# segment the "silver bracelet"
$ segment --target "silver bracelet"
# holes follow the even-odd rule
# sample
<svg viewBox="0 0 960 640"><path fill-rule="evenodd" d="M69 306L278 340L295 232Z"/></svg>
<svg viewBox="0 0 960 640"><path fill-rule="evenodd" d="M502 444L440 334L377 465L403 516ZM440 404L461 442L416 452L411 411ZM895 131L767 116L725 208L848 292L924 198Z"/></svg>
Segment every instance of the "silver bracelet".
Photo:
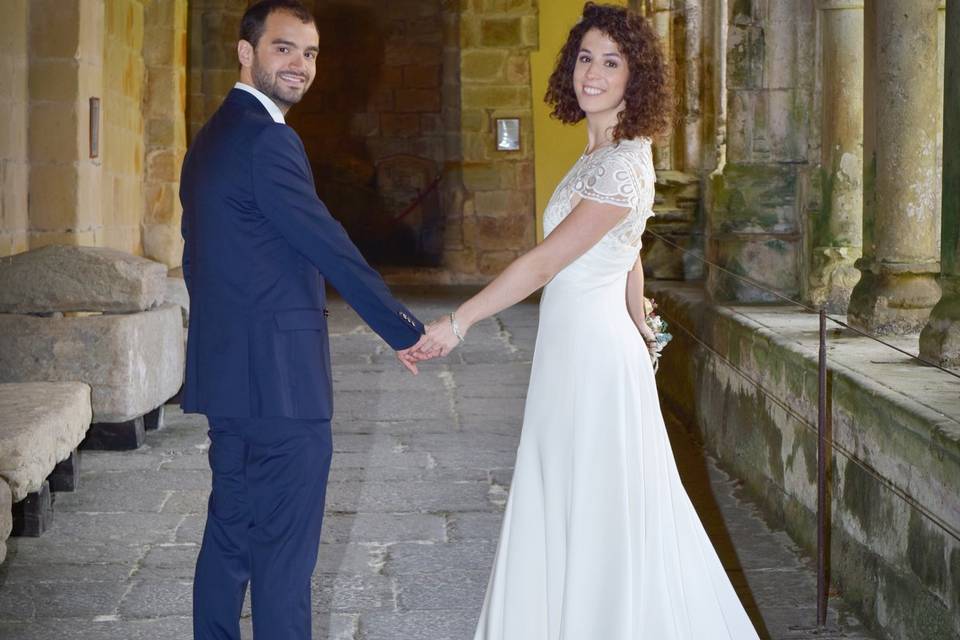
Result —
<svg viewBox="0 0 960 640"><path fill-rule="evenodd" d="M460 343L463 343L465 339L460 330L459 325L457 321L453 312L450 312L449 316L453 333Z"/></svg>

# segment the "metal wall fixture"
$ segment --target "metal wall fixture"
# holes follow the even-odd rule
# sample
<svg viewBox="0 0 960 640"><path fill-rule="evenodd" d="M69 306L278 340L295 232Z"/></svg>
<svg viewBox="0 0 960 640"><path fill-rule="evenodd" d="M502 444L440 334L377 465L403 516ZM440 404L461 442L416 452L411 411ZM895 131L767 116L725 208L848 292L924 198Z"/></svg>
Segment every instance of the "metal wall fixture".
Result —
<svg viewBox="0 0 960 640"><path fill-rule="evenodd" d="M99 157L100 125L100 97L91 97L89 100L89 158L94 159Z"/></svg>
<svg viewBox="0 0 960 640"><path fill-rule="evenodd" d="M520 118L496 118L496 136L497 134L496 149L499 151L519 151L521 147L520 132Z"/></svg>

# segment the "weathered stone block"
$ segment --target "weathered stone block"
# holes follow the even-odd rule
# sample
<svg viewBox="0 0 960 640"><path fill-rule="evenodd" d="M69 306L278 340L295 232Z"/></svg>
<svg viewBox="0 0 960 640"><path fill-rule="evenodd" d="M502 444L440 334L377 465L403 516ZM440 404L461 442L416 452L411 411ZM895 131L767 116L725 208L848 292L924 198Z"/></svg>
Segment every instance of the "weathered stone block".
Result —
<svg viewBox="0 0 960 640"><path fill-rule="evenodd" d="M91 385L94 422L123 422L143 415L161 405L176 393L182 384L184 367L184 344L181 308L166 303L157 309L135 314L53 318L0 314L0 382L79 380Z"/></svg>
<svg viewBox="0 0 960 640"><path fill-rule="evenodd" d="M498 50L474 50L463 52L460 68L461 78L464 82L488 82L502 80L504 76L504 68L507 57L507 52Z"/></svg>
<svg viewBox="0 0 960 640"><path fill-rule="evenodd" d="M82 441L92 419L90 387L79 382L41 382L37 383L0 384L0 475L10 487L14 501L20 501L29 493L39 491L46 478L53 470L58 462L68 457Z"/></svg>
<svg viewBox="0 0 960 640"><path fill-rule="evenodd" d="M128 312L148 309L162 302L166 293L166 267L159 263L111 249L92 247L50 246L0 260L0 313L40 313L58 311L89 311Z"/></svg>
<svg viewBox="0 0 960 640"><path fill-rule="evenodd" d="M395 91L396 109L399 112L436 112L440 110L440 95L439 90L423 89L403 89Z"/></svg>
<svg viewBox="0 0 960 640"><path fill-rule="evenodd" d="M531 109L531 91L529 87L517 86L466 86L462 93L463 106L467 108L494 109Z"/></svg>
<svg viewBox="0 0 960 640"><path fill-rule="evenodd" d="M410 88L421 88L432 89L440 86L441 74L439 65L424 65L411 65L403 68L403 86Z"/></svg>
<svg viewBox="0 0 960 640"><path fill-rule="evenodd" d="M766 165L728 164L721 175L710 184L710 198L714 203L714 229L720 233L795 233L799 231L796 214L797 184L796 168L788 165Z"/></svg>
<svg viewBox="0 0 960 640"><path fill-rule="evenodd" d="M751 277L767 288L773 289L781 294L796 299L799 295L800 261L800 243L798 239L755 234L744 234L737 236L730 235L712 239L712 259L734 273ZM725 272L710 270L708 277L708 287L715 300L749 302L777 302L777 298Z"/></svg>
<svg viewBox="0 0 960 640"><path fill-rule="evenodd" d="M484 19L480 26L480 43L486 47L515 47L523 44L523 28L521 18L516 17L510 18L498 18Z"/></svg>
<svg viewBox="0 0 960 640"><path fill-rule="evenodd" d="M80 115L74 102L42 102L31 104L29 138L31 160L35 161L58 162L81 160L86 152L86 141L80 133Z"/></svg>
<svg viewBox="0 0 960 640"><path fill-rule="evenodd" d="M381 131L383 136L399 137L409 137L418 135L420 132L420 116L415 113L403 113L399 114L385 113L380 116L380 123Z"/></svg>
<svg viewBox="0 0 960 640"><path fill-rule="evenodd" d="M168 276L166 280L166 290L164 300L167 303L173 304L180 307L183 317L184 323L184 327L188 327L190 304L189 293L182 275L182 271L176 269L179 275L173 276Z"/></svg>

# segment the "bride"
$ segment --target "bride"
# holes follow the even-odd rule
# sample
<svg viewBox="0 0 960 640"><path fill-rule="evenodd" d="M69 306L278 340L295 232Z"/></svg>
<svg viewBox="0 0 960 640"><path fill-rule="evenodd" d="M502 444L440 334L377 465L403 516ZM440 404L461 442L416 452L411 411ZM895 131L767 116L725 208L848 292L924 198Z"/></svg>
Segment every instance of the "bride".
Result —
<svg viewBox="0 0 960 640"><path fill-rule="evenodd" d="M655 33L640 15L620 7L588 3L559 55L546 98L555 116L568 124L588 119L588 147L556 189L544 213L545 241L507 267L489 286L431 327L411 355L421 359L448 354L468 333L471 325L520 301L544 285L537 338L517 459L496 557L474 640L755 640L757 636L681 483L660 411L649 351L656 339L645 323L640 242L655 196L650 137L669 126L669 93L665 67Z"/></svg>

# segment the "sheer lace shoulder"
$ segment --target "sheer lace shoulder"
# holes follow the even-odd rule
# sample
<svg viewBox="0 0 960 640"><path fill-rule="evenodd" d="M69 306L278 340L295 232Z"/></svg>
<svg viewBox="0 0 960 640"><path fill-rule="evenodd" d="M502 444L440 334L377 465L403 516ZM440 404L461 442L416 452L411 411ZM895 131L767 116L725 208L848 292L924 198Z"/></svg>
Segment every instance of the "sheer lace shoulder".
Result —
<svg viewBox="0 0 960 640"><path fill-rule="evenodd" d="M573 192L583 198L605 204L609 204L633 209L636 205L640 186L637 174L621 154L605 153L596 162L588 163L578 176L572 186Z"/></svg>
<svg viewBox="0 0 960 640"><path fill-rule="evenodd" d="M655 176L649 139L641 138L622 142L598 150L588 156L582 156L557 187L544 212L544 231L548 234L569 214L578 199L587 199L605 204L620 206L629 209L622 221L607 234L601 243L634 251L640 245L640 241L647 219L651 216L654 199Z"/></svg>

